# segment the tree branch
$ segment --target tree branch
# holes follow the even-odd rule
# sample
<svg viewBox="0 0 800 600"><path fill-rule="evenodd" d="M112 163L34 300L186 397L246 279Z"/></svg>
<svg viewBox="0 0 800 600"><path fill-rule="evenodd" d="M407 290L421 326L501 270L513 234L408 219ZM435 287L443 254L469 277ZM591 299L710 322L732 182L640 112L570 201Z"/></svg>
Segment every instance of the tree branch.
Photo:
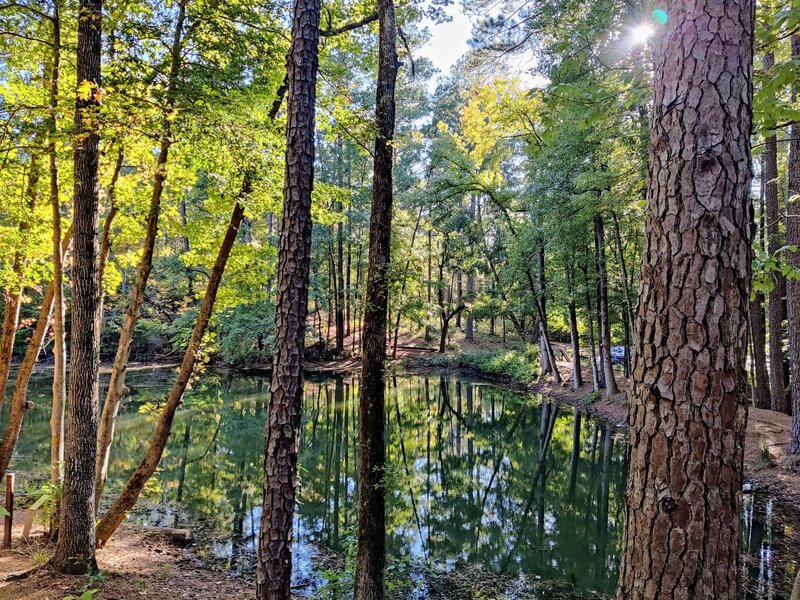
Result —
<svg viewBox="0 0 800 600"><path fill-rule="evenodd" d="M352 22L337 28L333 29L329 27L327 29L319 31L322 37L333 37L359 28L373 22L377 21L378 17L377 12L358 21Z"/></svg>

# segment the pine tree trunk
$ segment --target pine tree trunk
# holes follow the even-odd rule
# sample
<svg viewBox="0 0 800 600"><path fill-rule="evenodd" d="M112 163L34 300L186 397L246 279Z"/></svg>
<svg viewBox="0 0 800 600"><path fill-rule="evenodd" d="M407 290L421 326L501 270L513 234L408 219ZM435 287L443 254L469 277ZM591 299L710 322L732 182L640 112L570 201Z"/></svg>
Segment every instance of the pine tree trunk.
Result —
<svg viewBox="0 0 800 600"><path fill-rule="evenodd" d="M135 327L145 300L145 291L152 267L154 249L157 236L161 200L167 177L167 164L172 140L170 115L164 113L159 153L156 164L153 188L146 224L145 237L129 305L124 316L106 397L100 420L97 441L96 462L95 501L98 508L106 480L111 447L117 417L122 399L129 393L125 381ZM167 113L174 107L177 82L182 60L183 32L188 0L180 0L171 53L171 63L167 91Z"/></svg>
<svg viewBox="0 0 800 600"><path fill-rule="evenodd" d="M318 63L319 25L321 6L320 0L295 0L291 43L287 61L288 77L287 137L283 216L280 233L275 335L275 350L266 433L262 510L258 546L256 595L259 600L289 600L291 579L291 546L296 487L298 446L303 389L303 360L307 307L312 230L311 207L315 153L315 97Z"/></svg>
<svg viewBox="0 0 800 600"><path fill-rule="evenodd" d="M594 218L597 254L598 276L598 310L600 322L600 329L599 334L601 341L601 363L604 371L605 391L606 397L611 397L619 392L616 382L611 359L611 341L608 302L608 282L606 268L604 226L602 215L597 214Z"/></svg>
<svg viewBox="0 0 800 600"><path fill-rule="evenodd" d="M88 99L76 98L74 153L74 185L73 205L74 255L72 273L72 310L69 395L70 401L58 541L50 564L55 570L65 573L80 574L95 571L94 482L97 430L99 355L100 293L98 278L98 223L99 201L98 165L99 157L99 104L96 100L101 79L101 58L102 0L81 0L79 9L77 53L77 82L90 81L93 88Z"/></svg>
<svg viewBox="0 0 800 600"><path fill-rule="evenodd" d="M136 503L149 478L155 473L170 435L175 414L180 405L194 371L202 341L212 314L216 297L228 259L244 216L244 210L240 202L252 192L252 183L248 172L244 177L239 199L235 205L208 282L207 288L189 341L175 380L159 416L153 437L145 455L114 502L97 524L97 543L102 547L113 534Z"/></svg>
<svg viewBox="0 0 800 600"><path fill-rule="evenodd" d="M384 571L386 562L385 541L385 462L386 456L384 435L385 419L385 375L391 230L393 195L393 147L395 120L395 86L398 66L394 6L392 0L378 0L379 30L379 54L376 99L376 115L377 135L375 140L372 207L370 223L368 271L364 317L359 432L359 498L358 543L354 600L383 600L385 593Z"/></svg>
<svg viewBox="0 0 800 600"><path fill-rule="evenodd" d="M800 454L800 283L794 279L788 279L787 284L788 318L788 327L791 361L790 385L792 409L792 428L789 452L793 454ZM788 171L789 196L786 227L788 245L800 248L800 124L794 123L791 129L790 153ZM800 34L796 33L791 36L791 53L794 60L800 59ZM800 270L800 252L788 252L788 261L795 270ZM797 100L797 93L800 86L795 82L793 92L793 99Z"/></svg>
<svg viewBox="0 0 800 600"><path fill-rule="evenodd" d="M670 17L654 47L654 94L647 207L630 399L630 468L627 497L627 521L617 600L680 598L684 600L739 600L737 575L744 440L747 406L745 373L751 250L750 150L754 25L754 0L699 0L693 3L671 0L664 7Z"/></svg>

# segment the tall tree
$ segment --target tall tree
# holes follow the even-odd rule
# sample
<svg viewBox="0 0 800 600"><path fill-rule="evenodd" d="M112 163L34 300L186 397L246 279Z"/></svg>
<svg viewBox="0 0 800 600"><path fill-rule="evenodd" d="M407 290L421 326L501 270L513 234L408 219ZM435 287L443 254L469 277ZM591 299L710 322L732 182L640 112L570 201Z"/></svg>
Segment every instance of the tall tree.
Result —
<svg viewBox="0 0 800 600"><path fill-rule="evenodd" d="M52 325L54 362L52 391L53 397L50 423L51 427L51 446L50 479L52 484L57 485L61 482L61 465L64 459L64 437L66 390L66 359L65 308L63 274L63 265L64 251L62 247L60 186L56 138L58 127L57 113L61 64L61 0L55 0L50 18L52 29L52 62L49 69L49 136L48 147L50 182L50 200L53 218L52 233L53 257L53 320Z"/></svg>
<svg viewBox="0 0 800 600"><path fill-rule="evenodd" d="M124 316L107 393L100 420L97 443L96 474L96 505L98 505L106 480L112 440L117 416L122 399L127 393L125 378L132 345L134 329L139 318L144 299L145 291L152 267L162 197L167 177L167 166L170 149L173 143L172 123L176 101L178 79L183 59L184 31L188 0L179 0L172 43L169 50L170 64L166 94L166 102L163 110L159 153L157 158L151 199L145 229L145 236L129 304Z"/></svg>
<svg viewBox="0 0 800 600"><path fill-rule="evenodd" d="M771 404L773 410L788 414L788 403L785 391L783 361L783 330L784 308L783 297L785 285L782 273L776 269L771 273L773 284L768 296L769 353ZM780 230L781 216L778 189L778 162L777 139L773 123L767 122L765 135L764 170L763 174L765 189L766 224L767 234L767 248L770 255L776 256L782 245ZM763 67L767 75L774 68L775 62L773 51L764 53Z"/></svg>
<svg viewBox="0 0 800 600"><path fill-rule="evenodd" d="M737 576L744 436L747 411L745 369L750 273L751 202L749 192L752 177L750 149L755 0L699 0L693 3L671 0L663 7L669 17L654 45L654 93L644 251L642 261L629 415L631 448L625 540L617 598L623 600L670 598L733 600L740 597Z"/></svg>
<svg viewBox="0 0 800 600"><path fill-rule="evenodd" d="M766 353L766 318L764 306L765 298L763 291L756 290L750 301L750 312L749 317L752 346L752 358L754 374L753 397L754 405L761 409L771 409L770 383ZM765 210L764 203L765 193L764 162L763 157L761 161L760 204L759 210L760 216L759 223L754 223L754 227L758 232L758 238L755 242L760 250L764 251Z"/></svg>
<svg viewBox="0 0 800 600"><path fill-rule="evenodd" d="M606 265L605 248L604 221L602 214L598 214L594 216L595 239L597 258L598 282L598 300L599 330L598 334L600 338L601 360L605 384L605 393L608 398L617 393L618 389L611 359L611 342L608 297L608 281Z"/></svg>
<svg viewBox="0 0 800 600"><path fill-rule="evenodd" d="M194 373L202 343L213 311L219 289L226 266L244 216L243 204L252 190L252 180L249 170L244 176L242 186L220 246L194 326L175 379L158 418L152 440L145 455L139 463L119 495L97 524L97 541L100 546L104 545L116 530L136 503L147 482L157 469L170 435L175 414L182 402L184 394Z"/></svg>
<svg viewBox="0 0 800 600"><path fill-rule="evenodd" d="M374 147L372 206L370 221L368 267L363 329L361 392L359 411L359 496L358 541L355 588L355 600L382 600L385 594L384 570L386 561L385 546L385 484L384 480L386 455L384 434L385 422L385 401L386 331L387 325L393 196L393 150L396 110L395 91L398 66L394 4L392 0L378 0L379 32L379 53L375 116L377 131Z"/></svg>
<svg viewBox="0 0 800 600"><path fill-rule="evenodd" d="M298 445L303 389L303 355L308 302L309 273L312 235L311 200L314 179L316 86L318 63L320 0L296 0L293 13L291 42L287 60L287 126L283 216L281 223L277 280L278 289L275 328L275 349L266 432L262 511L258 544L256 594L259 600L289 600L291 581L291 548L297 472Z"/></svg>
<svg viewBox="0 0 800 600"><path fill-rule="evenodd" d="M800 454L800 282L793 278L787 278L788 327L791 362L790 384L792 407L792 431L789 451L794 454ZM800 123L794 122L791 129L789 165L788 170L788 201L786 227L788 245L800 248ZM791 36L791 52L793 60L800 60L800 34L796 33ZM788 252L788 260L793 269L800 272L800 251ZM797 94L800 89L800 85L795 81L793 92L793 99L797 100Z"/></svg>
<svg viewBox="0 0 800 600"><path fill-rule="evenodd" d="M50 564L57 570L66 573L84 573L96 569L94 513L94 469L96 450L99 361L100 292L98 278L98 220L99 198L98 172L99 150L99 109L102 96L101 81L101 60L102 0L81 0L78 13L77 78L74 149L74 186L73 207L74 253L72 280L71 363L69 388L70 406L58 542Z"/></svg>

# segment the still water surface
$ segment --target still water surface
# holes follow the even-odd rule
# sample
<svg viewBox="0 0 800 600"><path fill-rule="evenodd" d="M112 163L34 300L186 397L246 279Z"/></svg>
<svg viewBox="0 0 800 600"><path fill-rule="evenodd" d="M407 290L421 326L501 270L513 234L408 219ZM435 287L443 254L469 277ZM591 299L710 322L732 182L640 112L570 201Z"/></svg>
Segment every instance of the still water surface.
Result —
<svg viewBox="0 0 800 600"><path fill-rule="evenodd" d="M520 597L545 581L560 580L576 591L614 594L625 511L626 438L603 425L534 395L523 394L480 382L444 377L404 376L390 379L387 400L387 450L390 467L387 479L387 547L393 568L389 582L414 586L416 597L466 598L448 579L429 575L443 572L472 574L464 579L496 580L489 597ZM203 554L225 568L245 574L253 572L261 496L261 470L265 415L268 405L268 378L209 371L193 386L177 418L162 466L132 520L142 524L196 529ZM295 528L294 581L297 592L309 596L331 590L330 573L341 569L343 556L353 552L357 499L357 378L341 377L307 382L300 447L300 492ZM790 600L800 554L800 516L769 497L746 493L743 512L743 570L747 600ZM154 407L163 399L171 381L172 369L131 372L127 379L133 393L121 414L112 453L107 500L119 490L145 450L151 436ZM23 487L47 476L50 381L43 375L32 381L31 397L37 404L28 414L12 469L18 472Z"/></svg>

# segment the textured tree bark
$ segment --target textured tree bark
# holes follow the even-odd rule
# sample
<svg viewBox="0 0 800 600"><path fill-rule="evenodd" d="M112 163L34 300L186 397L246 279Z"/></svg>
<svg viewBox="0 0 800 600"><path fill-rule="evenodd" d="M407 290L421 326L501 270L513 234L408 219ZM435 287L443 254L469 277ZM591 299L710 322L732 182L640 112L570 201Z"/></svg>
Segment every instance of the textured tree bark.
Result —
<svg viewBox="0 0 800 600"><path fill-rule="evenodd" d="M108 464L116 420L121 402L128 392L125 381L135 325L138 321L145 298L145 291L152 267L154 248L157 236L161 200L167 176L167 163L172 140L170 117L166 114L174 107L178 76L181 68L184 25L188 0L180 0L171 50L171 62L166 95L167 108L163 120L159 154L157 159L150 205L146 223L145 237L129 305L124 316L105 401L100 420L97 441L96 464L96 510L99 505L107 476Z"/></svg>
<svg viewBox="0 0 800 600"><path fill-rule="evenodd" d="M785 285L783 276L779 271L772 272L773 288L768 295L769 352L771 404L773 410L785 413L790 412L785 390L783 360L783 323L784 313L783 296ZM779 229L781 219L778 190L777 140L774 130L765 135L764 169L766 214L767 226L767 248L770 255L775 256L783 244ZM763 59L764 72L769 72L774 66L774 56L772 52L766 52Z"/></svg>
<svg viewBox="0 0 800 600"><path fill-rule="evenodd" d="M23 421L25 412L29 407L26 394L31 374L39 356L52 317L55 294L54 282L50 281L42 300L42 305L39 316L24 357L17 374L11 402L10 412L7 426L0 445L0 480L5 475L18 439ZM61 244L61 252L66 253L72 238L72 229L69 227Z"/></svg>
<svg viewBox="0 0 800 600"><path fill-rule="evenodd" d="M207 287L194 327L175 380L159 416L153 437L144 458L140 462L118 497L97 524L97 544L102 547L113 534L125 518L128 512L136 503L149 478L155 473L170 435L175 414L180 405L194 371L202 341L212 314L217 294L225 268L244 216L242 203L252 191L252 183L249 172L245 174L239 198L236 203L210 275Z"/></svg>
<svg viewBox="0 0 800 600"><path fill-rule="evenodd" d="M77 54L77 82L91 82L91 94L85 99L77 93L75 114L73 224L74 232L74 256L72 274L72 290L71 361L69 391L70 402L58 542L50 564L55 570L66 573L81 574L96 569L94 514L94 468L96 449L99 365L99 337L96 332L100 325L97 239L99 199L98 171L99 151L99 107L101 72L101 58L102 0L81 0L79 8Z"/></svg>
<svg viewBox="0 0 800 600"><path fill-rule="evenodd" d="M262 511L258 544L256 595L259 600L289 600L291 579L291 547L297 471L298 439L302 404L304 340L307 314L309 273L312 230L311 202L314 174L315 93L318 63L320 0L296 0L293 13L291 44L287 60L288 75L287 138L283 217L280 232L275 335L275 350L266 433Z"/></svg>
<svg viewBox="0 0 800 600"><path fill-rule="evenodd" d="M386 453L384 436L385 420L385 374L391 229L393 196L393 146L395 122L395 88L398 66L394 6L392 0L378 0L379 30L379 53L376 98L376 115L377 135L375 140L372 207L370 225L367 285L364 313L359 432L359 496L358 541L354 600L383 600L385 593L384 571L386 562L385 543L385 485L384 480Z"/></svg>
<svg viewBox="0 0 800 600"><path fill-rule="evenodd" d="M617 600L652 600L666 598L732 600L739 598L737 573L744 438L747 409L745 371L751 250L750 149L755 0L698 0L692 3L670 0L664 8L670 17L654 47L654 94L648 192L629 416L631 446L625 539Z"/></svg>
<svg viewBox="0 0 800 600"><path fill-rule="evenodd" d="M598 310L600 325L599 335L601 342L601 362L605 384L605 394L608 398L619 392L616 382L611 359L611 344L608 299L608 282L606 269L605 248L604 223L602 215L597 214L594 218L595 236L597 255L598 279Z"/></svg>
<svg viewBox="0 0 800 600"><path fill-rule="evenodd" d="M792 409L792 429L789 452L795 454L800 453L800 282L790 278L787 282L788 324L791 364L790 382ZM788 171L788 202L786 228L788 245L800 247L800 124L794 123L791 129L790 153ZM791 52L793 59L797 60L800 55L800 34L795 33L791 37ZM788 261L795 270L800 270L800 252L788 252ZM795 81L792 97L796 100L800 85Z"/></svg>
<svg viewBox="0 0 800 600"><path fill-rule="evenodd" d="M19 322L26 256L23 250L26 244L24 240L31 228L31 221L39 194L39 184L41 176L40 156L34 152L31 156L26 189L28 215L22 218L18 226L18 230L23 240L20 244L20 248L15 252L12 260L11 271L14 277L14 283L3 291L4 307L2 329L0 333L0 408L4 404L5 393L8 382L16 334Z"/></svg>

